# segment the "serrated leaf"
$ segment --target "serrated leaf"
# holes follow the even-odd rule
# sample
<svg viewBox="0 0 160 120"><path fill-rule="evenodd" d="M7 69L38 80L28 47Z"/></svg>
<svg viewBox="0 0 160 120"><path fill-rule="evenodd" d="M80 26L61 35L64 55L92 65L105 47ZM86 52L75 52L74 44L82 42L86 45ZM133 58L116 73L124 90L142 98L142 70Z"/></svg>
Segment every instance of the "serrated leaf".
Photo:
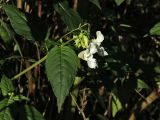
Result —
<svg viewBox="0 0 160 120"><path fill-rule="evenodd" d="M32 106L25 105L25 106L21 108L22 113L21 111L20 116L20 118L18 119L23 120L45 120L45 119L42 115L37 109Z"/></svg>
<svg viewBox="0 0 160 120"><path fill-rule="evenodd" d="M95 5L100 9L101 9L101 8L99 0L88 0Z"/></svg>
<svg viewBox="0 0 160 120"><path fill-rule="evenodd" d="M10 108L8 107L6 108L0 112L0 120L13 120L12 114L10 112Z"/></svg>
<svg viewBox="0 0 160 120"><path fill-rule="evenodd" d="M0 101L0 120L13 120L10 109L8 106L9 104L8 103L8 99L2 99L4 100Z"/></svg>
<svg viewBox="0 0 160 120"><path fill-rule="evenodd" d="M143 80L139 79L137 81L137 88L139 89L143 89L144 88L149 89L149 87Z"/></svg>
<svg viewBox="0 0 160 120"><path fill-rule="evenodd" d="M69 30L72 30L78 27L79 27L79 26L81 22L81 18L77 12L70 8L68 2L67 1L63 1L61 2L60 2L54 5L55 10L60 14L61 18L66 25L68 26Z"/></svg>
<svg viewBox="0 0 160 120"><path fill-rule="evenodd" d="M122 4L125 0L114 0L117 5L118 6Z"/></svg>
<svg viewBox="0 0 160 120"><path fill-rule="evenodd" d="M160 35L160 22L159 22L153 26L150 30L149 33L152 35Z"/></svg>
<svg viewBox="0 0 160 120"><path fill-rule="evenodd" d="M13 32L5 22L1 21L0 22L0 37L2 38L5 43L10 43L12 38L13 38L14 34Z"/></svg>
<svg viewBox="0 0 160 120"><path fill-rule="evenodd" d="M118 97L113 94L112 103L112 115L114 118L116 114L122 107L122 105Z"/></svg>
<svg viewBox="0 0 160 120"><path fill-rule="evenodd" d="M7 15L8 16L12 26L17 34L24 36L26 39L31 40L38 40L36 41L44 40L45 36L47 32L47 27L37 18L29 14L25 14L19 11L15 6L11 5L5 5L3 8L5 11Z"/></svg>
<svg viewBox="0 0 160 120"><path fill-rule="evenodd" d="M14 91L14 87L11 80L4 75L3 76L1 80L0 86L2 91L3 96L9 95L7 94L10 93Z"/></svg>
<svg viewBox="0 0 160 120"><path fill-rule="evenodd" d="M3 108L4 110L8 105L8 99L7 98L0 101L0 112Z"/></svg>
<svg viewBox="0 0 160 120"><path fill-rule="evenodd" d="M67 95L69 94L69 91L74 81L74 79L77 69L79 62L79 60L77 56L74 51L70 48L66 46L64 47L54 47L49 53L46 62L46 66L47 76L50 83L52 87L54 93L57 99L58 111L60 112L61 107L63 104Z"/></svg>

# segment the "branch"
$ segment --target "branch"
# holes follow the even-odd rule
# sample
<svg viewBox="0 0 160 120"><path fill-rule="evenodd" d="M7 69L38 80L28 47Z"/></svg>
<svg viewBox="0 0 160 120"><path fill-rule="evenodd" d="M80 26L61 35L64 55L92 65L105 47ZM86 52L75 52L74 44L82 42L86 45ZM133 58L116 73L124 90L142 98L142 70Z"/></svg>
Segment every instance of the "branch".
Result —
<svg viewBox="0 0 160 120"><path fill-rule="evenodd" d="M144 110L157 99L159 98L158 94L157 94L156 90L153 90L146 98L145 100L141 101L140 106L141 107L139 107L130 115L129 120L136 120L136 117L138 113L143 111Z"/></svg>

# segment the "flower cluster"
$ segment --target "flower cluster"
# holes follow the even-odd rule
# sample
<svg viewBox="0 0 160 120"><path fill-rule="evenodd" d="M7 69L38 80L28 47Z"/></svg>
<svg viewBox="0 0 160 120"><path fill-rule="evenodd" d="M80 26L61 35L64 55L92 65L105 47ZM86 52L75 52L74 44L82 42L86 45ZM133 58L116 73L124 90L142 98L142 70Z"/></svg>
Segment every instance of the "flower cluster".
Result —
<svg viewBox="0 0 160 120"><path fill-rule="evenodd" d="M78 57L86 61L87 61L88 66L91 68L96 69L94 68L98 67L97 62L95 58L93 58L93 55L96 53L98 53L98 55L103 56L109 55L108 54L105 50L101 45L101 44L104 39L104 37L102 33L100 32L102 31L97 31L96 34L97 38L92 40L89 44L86 50L81 51L78 55Z"/></svg>
<svg viewBox="0 0 160 120"><path fill-rule="evenodd" d="M89 41L88 36L83 33L78 34L80 35L74 35L73 38L75 42L75 46L79 48L82 47L83 48L87 48L88 46Z"/></svg>

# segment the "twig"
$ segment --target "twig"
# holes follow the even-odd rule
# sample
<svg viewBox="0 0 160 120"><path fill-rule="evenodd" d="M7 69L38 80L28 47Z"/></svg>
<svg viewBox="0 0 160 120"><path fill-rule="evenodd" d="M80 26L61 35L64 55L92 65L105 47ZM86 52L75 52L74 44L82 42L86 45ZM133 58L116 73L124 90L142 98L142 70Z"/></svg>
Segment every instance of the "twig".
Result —
<svg viewBox="0 0 160 120"><path fill-rule="evenodd" d="M82 109L81 111L81 109L78 105L73 95L72 94L71 92L70 94L73 101L77 107L77 108L82 115L83 119L86 120L87 120L87 119L83 111Z"/></svg>
<svg viewBox="0 0 160 120"><path fill-rule="evenodd" d="M15 80L16 79L27 72L35 67L45 60L46 60L47 56L48 55L45 56L41 59L35 63L33 64L29 67L18 74L16 75L12 78L11 79L11 80Z"/></svg>
<svg viewBox="0 0 160 120"><path fill-rule="evenodd" d="M130 116L128 120L136 120L136 115L140 112L141 112L145 109L157 99L159 98L159 97L156 91L154 90L147 96L145 102L144 100L140 102L142 103L139 105L141 105L140 108L139 108L134 111L133 112Z"/></svg>

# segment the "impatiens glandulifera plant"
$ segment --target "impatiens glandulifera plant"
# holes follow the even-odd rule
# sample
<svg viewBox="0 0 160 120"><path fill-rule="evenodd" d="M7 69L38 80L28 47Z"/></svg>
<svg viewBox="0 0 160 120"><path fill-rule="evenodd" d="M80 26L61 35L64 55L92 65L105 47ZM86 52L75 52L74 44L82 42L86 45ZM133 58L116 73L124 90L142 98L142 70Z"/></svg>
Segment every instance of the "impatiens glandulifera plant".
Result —
<svg viewBox="0 0 160 120"><path fill-rule="evenodd" d="M160 24L158 20L159 16L156 11L159 6L158 2L145 1L109 0L110 1L102 0L75 0L69 1L65 0L45 1L40 0L36 1L14 0L16 1L6 0L0 0L0 73L1 81L0 86L1 90L0 113L0 120L40 120L49 119L76 120L83 117L83 120L94 119L98 120L115 119L123 119L129 116L129 120L135 120L141 111L142 111L159 98L160 89L159 64L159 46ZM152 109L147 111L147 116L151 115L153 112ZM91 2L99 8L98 10L87 2ZM90 29L94 34L96 30L102 30L96 32L96 36L90 34ZM153 104L157 112L159 109L156 105L160 103ZM84 22L89 22L89 24L81 24ZM106 60L109 50L110 55ZM156 70L154 72L154 66L157 66ZM148 88L152 87L153 92ZM41 64L44 60L46 64ZM126 9L131 7L135 9ZM61 37L62 33L66 35ZM84 99L81 98L85 94ZM102 35L101 31L105 32ZM146 85L151 83L151 86ZM57 108L55 105L57 101ZM93 108L90 109L91 104ZM145 17L145 23L143 19ZM104 35L106 39L104 41ZM152 25L153 27L149 30ZM144 8L146 9L144 13Z"/></svg>
<svg viewBox="0 0 160 120"><path fill-rule="evenodd" d="M77 97L73 95L72 94L71 89L76 81L76 85L77 87L84 78L80 78L80 77L76 79L77 72L81 65L80 64L80 58L86 61L87 61L89 68L94 68L98 67L97 63L95 58L93 58L93 54L98 53L98 55L103 56L109 55L108 54L101 45L101 43L104 39L104 38L103 34L99 31L95 32L97 36L96 39L88 39L92 37L91 35L90 37L88 32L87 34L87 29L85 32L81 32L85 29L81 30L85 27L90 25L88 24L84 24L78 28L71 31L60 38L61 41L67 36L74 34L72 38L66 42L62 42L62 44L54 47L48 52L48 54L28 68L12 78L12 80L16 79L39 64L44 61L46 60L45 64L46 68L46 71L48 79L52 87L55 97L56 95L57 100L57 104L59 113L61 112L63 104L66 98L69 94L72 96L72 102L70 102L76 106L74 107L78 107L80 112L82 115L84 119L86 119L84 114L83 111L81 111L76 102ZM73 49L67 45L72 42L73 42L75 47L80 48L80 47L85 48L87 49L81 52L77 55ZM75 35L76 32L77 35Z"/></svg>
<svg viewBox="0 0 160 120"><path fill-rule="evenodd" d="M86 50L79 53L79 55L77 56L73 49L72 49L66 45L65 44L67 43L62 43L62 45L54 47L54 48L49 51L46 62L46 70L48 79L50 82L54 93L57 99L58 110L60 113L61 109L61 108L67 96L69 95L71 87L73 86L74 81L77 74L77 71L80 66L80 62L79 61L78 56L84 60L86 60L90 68L96 68L97 66L96 59L92 57L94 53L95 55L96 51L99 55L104 56L108 55L108 54L104 49L104 48L100 46L102 41L104 40L104 37L100 31L97 31L97 38L92 40L89 40L90 35L88 37L82 32L76 36L74 35L70 42L72 42L72 39L76 44L75 43L75 47L79 47L86 48ZM80 26L80 28L73 31L81 31L82 26ZM86 30L85 34L87 32ZM69 43L68 41L67 44Z"/></svg>

